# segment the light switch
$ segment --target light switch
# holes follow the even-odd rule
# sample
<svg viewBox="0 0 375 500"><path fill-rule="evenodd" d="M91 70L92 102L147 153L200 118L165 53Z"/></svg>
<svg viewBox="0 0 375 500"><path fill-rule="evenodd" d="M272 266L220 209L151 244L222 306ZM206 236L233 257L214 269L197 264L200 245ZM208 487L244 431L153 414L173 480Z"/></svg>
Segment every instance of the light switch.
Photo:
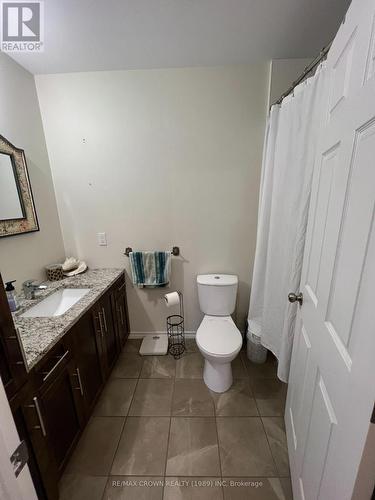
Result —
<svg viewBox="0 0 375 500"><path fill-rule="evenodd" d="M101 233L97 233L98 242L99 246L107 246L107 242L106 233L104 232L99 232Z"/></svg>

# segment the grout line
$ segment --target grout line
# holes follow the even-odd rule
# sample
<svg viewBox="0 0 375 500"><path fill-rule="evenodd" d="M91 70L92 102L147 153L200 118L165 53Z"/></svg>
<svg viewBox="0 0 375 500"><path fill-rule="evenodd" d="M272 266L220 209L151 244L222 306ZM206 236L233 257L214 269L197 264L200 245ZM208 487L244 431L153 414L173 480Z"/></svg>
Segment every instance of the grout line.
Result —
<svg viewBox="0 0 375 500"><path fill-rule="evenodd" d="M132 396L127 412L126 416L125 417L117 445L109 470L109 475L111 471L116 457L124 430L129 414L131 406L133 402L136 391L138 386L139 378L143 366L143 362L142 360L142 365L139 371L138 378L136 379L130 379L132 380L136 380L136 382ZM104 492L103 495L102 499L105 500L104 497ZM122 351L121 350L120 355L124 352ZM107 385L109 380L109 378L106 384Z"/></svg>
<svg viewBox="0 0 375 500"><path fill-rule="evenodd" d="M271 455L273 461L275 466L275 470L278 475L277 477L280 477L280 473L276 463L276 461L273 453L272 450L269 439L262 417L260 417L261 422L266 438L269 448Z"/></svg>
<svg viewBox="0 0 375 500"><path fill-rule="evenodd" d="M173 386L172 393L170 410L168 435L167 439L166 454L165 460L164 475L163 495L162 498L164 498L165 486L165 480L167 468L167 464L169 452L170 433L171 431L172 410L175 391L175 384L176 378L174 375L173 380ZM175 375L176 373L176 368L175 370Z"/></svg>

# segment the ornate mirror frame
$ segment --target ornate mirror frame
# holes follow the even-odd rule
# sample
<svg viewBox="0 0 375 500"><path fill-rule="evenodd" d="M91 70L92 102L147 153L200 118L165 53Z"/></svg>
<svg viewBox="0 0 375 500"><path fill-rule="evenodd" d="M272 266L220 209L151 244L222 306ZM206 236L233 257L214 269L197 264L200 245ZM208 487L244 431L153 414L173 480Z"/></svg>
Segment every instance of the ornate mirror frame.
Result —
<svg viewBox="0 0 375 500"><path fill-rule="evenodd" d="M2 136L0 134L0 153L9 155L12 163L15 175L17 187L24 216L23 218L0 220L0 237L16 235L30 232L39 231L39 226L32 193L24 151L14 146Z"/></svg>

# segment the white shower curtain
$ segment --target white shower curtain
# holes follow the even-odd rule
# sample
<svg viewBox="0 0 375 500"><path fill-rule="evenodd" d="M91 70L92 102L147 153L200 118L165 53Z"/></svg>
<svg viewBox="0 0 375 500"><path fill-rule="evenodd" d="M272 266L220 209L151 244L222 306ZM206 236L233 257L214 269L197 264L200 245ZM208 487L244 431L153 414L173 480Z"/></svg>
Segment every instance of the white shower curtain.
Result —
<svg viewBox="0 0 375 500"><path fill-rule="evenodd" d="M297 305L288 303L287 294L298 290L300 282L314 159L319 134L320 124L324 117L324 105L327 95L327 76L324 64L319 67L315 75L296 87L293 94L284 99L281 106L273 106L268 119L264 149L260 193L256 252L253 275L248 322L250 332L260 337L262 345L272 351L278 359L278 377L284 381L288 381Z"/></svg>

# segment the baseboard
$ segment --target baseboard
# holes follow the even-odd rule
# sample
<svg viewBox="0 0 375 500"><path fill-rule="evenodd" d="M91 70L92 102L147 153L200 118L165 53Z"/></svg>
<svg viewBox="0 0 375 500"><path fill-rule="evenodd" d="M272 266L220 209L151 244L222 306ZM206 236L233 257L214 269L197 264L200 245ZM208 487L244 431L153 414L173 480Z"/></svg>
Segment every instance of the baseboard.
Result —
<svg viewBox="0 0 375 500"><path fill-rule="evenodd" d="M167 335L167 331L154 331L152 332L132 332L130 333L128 338L131 339L139 339L143 338L147 336L162 335ZM189 331L185 332L185 338L195 338L196 332L194 331Z"/></svg>

